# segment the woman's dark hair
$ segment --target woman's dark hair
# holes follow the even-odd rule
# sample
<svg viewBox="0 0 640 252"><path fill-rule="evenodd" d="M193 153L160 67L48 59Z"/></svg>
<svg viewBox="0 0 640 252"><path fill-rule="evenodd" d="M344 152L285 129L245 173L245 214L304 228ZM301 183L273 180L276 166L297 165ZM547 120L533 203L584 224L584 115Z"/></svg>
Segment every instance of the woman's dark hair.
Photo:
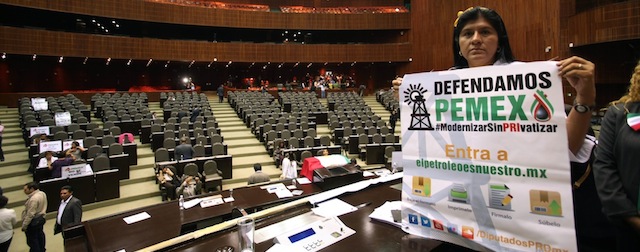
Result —
<svg viewBox="0 0 640 252"><path fill-rule="evenodd" d="M462 30L468 22L477 20L482 17L495 29L498 34L498 50L495 57L496 61L501 60L508 63L515 61L515 58L511 50L507 33L506 28L502 19L496 11L485 7L476 6L465 11L459 16L456 24L454 24L453 43L454 68L459 69L464 68L468 68L468 62L464 57L460 55L459 37Z"/></svg>

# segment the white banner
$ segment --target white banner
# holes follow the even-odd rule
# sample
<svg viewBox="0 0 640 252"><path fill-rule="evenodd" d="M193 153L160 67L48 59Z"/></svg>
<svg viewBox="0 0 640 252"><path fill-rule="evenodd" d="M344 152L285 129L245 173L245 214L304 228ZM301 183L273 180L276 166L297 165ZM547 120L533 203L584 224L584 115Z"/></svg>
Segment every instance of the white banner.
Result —
<svg viewBox="0 0 640 252"><path fill-rule="evenodd" d="M404 171L402 201L403 229L409 233L454 243L478 250L509 251L577 251L574 224L568 148L562 87L555 62L536 62L438 72L411 74L405 76L400 90L403 161Z"/></svg>
<svg viewBox="0 0 640 252"><path fill-rule="evenodd" d="M71 148L72 144L74 141L78 142L79 146L84 148L83 143L83 139L78 139L76 140L67 140L63 141L63 147L62 145L63 150L67 150Z"/></svg>
<svg viewBox="0 0 640 252"><path fill-rule="evenodd" d="M56 125L59 126L66 126L72 123L71 118L71 116L69 112L59 112L54 114L56 115L54 116Z"/></svg>
<svg viewBox="0 0 640 252"><path fill-rule="evenodd" d="M31 104L33 108L34 111L47 110L48 110L48 103L45 98L31 98Z"/></svg>
<svg viewBox="0 0 640 252"><path fill-rule="evenodd" d="M48 135L50 135L50 127L48 126L43 126L39 127L31 127L30 130L30 135L28 136L32 137L35 135L43 134Z"/></svg>
<svg viewBox="0 0 640 252"><path fill-rule="evenodd" d="M93 174L93 172L90 165L88 164L82 163L84 164L80 164L62 167L61 172L61 177L64 178L72 176L89 175Z"/></svg>
<svg viewBox="0 0 640 252"><path fill-rule="evenodd" d="M52 141L41 141L39 144L39 152L42 153L48 151L59 152L63 150L62 147L62 141L58 140L54 140Z"/></svg>

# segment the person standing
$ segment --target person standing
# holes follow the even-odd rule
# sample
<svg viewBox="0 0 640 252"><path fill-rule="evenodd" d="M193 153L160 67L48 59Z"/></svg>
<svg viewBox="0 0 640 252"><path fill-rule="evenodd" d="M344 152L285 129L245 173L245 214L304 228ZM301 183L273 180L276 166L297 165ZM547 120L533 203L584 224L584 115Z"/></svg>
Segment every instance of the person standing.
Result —
<svg viewBox="0 0 640 252"><path fill-rule="evenodd" d="M181 137L183 138L180 138L180 145L176 146L174 150L174 160L179 161L179 160L190 159L194 157L195 151L191 144L187 142L189 142L189 138L185 137Z"/></svg>
<svg viewBox="0 0 640 252"><path fill-rule="evenodd" d="M34 182L24 184L23 191L28 197L25 203L25 207L22 213L22 231L25 232L26 240L27 244L30 248L30 252L41 252L45 251L45 235L43 231L43 227L46 221L45 219L45 215L47 207L47 197L45 193L39 190L38 184Z"/></svg>
<svg viewBox="0 0 640 252"><path fill-rule="evenodd" d="M362 97L364 96L364 93L366 89L366 86L364 84L360 84L359 89L359 96Z"/></svg>
<svg viewBox="0 0 640 252"><path fill-rule="evenodd" d="M638 62L633 71L627 93L619 99L611 103L602 120L600 133L596 150L596 156L593 166L593 173L598 194L603 207L602 211L615 226L617 242L617 251L640 251L640 195L639 191L640 183L640 171L637 166L640 162L640 158L637 154L640 149L640 144L638 140L640 136L640 83L640 62Z"/></svg>
<svg viewBox="0 0 640 252"><path fill-rule="evenodd" d="M60 193L61 201L59 206L55 225L54 226L54 235L62 232L65 227L81 223L82 215L82 201L73 196L73 190L71 186L67 185L61 188ZM63 235L64 238L64 232Z"/></svg>
<svg viewBox="0 0 640 252"><path fill-rule="evenodd" d="M398 119L398 110L396 109L394 109L391 113L389 120L391 129L391 133L394 134L395 134L395 129L396 123Z"/></svg>
<svg viewBox="0 0 640 252"><path fill-rule="evenodd" d="M282 179L292 179L297 178L297 162L294 157L290 159L289 154L290 153L286 153L284 158L282 162L282 175L279 177Z"/></svg>
<svg viewBox="0 0 640 252"><path fill-rule="evenodd" d="M15 225L17 221L15 210L6 208L6 206L8 203L8 198L5 196L0 196L0 252L7 252L11 243L13 236L13 225Z"/></svg>
<svg viewBox="0 0 640 252"><path fill-rule="evenodd" d="M0 120L0 162L6 161L5 160L4 153L2 149L2 141L4 129L4 126Z"/></svg>
<svg viewBox="0 0 640 252"><path fill-rule="evenodd" d="M222 84L220 85L219 86L217 90L217 94L219 98L219 103L222 103L224 98L224 88Z"/></svg>

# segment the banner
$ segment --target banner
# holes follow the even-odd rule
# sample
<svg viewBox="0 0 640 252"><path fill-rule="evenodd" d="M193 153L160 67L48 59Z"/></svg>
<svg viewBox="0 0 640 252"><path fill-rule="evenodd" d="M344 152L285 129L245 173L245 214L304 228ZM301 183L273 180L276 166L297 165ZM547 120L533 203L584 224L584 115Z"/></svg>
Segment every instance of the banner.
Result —
<svg viewBox="0 0 640 252"><path fill-rule="evenodd" d="M48 103L45 98L31 98L31 104L33 108L34 111L48 110Z"/></svg>
<svg viewBox="0 0 640 252"><path fill-rule="evenodd" d="M66 126L72 123L71 118L71 116L69 112L56 112L54 116L56 125L59 126Z"/></svg>
<svg viewBox="0 0 640 252"><path fill-rule="evenodd" d="M42 153L47 151L58 152L62 151L62 141L58 140L55 140L51 141L41 141L39 144L39 152Z"/></svg>
<svg viewBox="0 0 640 252"><path fill-rule="evenodd" d="M90 175L94 173L93 172L90 165L88 164L82 163L84 164L80 164L62 167L61 172L61 176L62 178L66 178L72 176Z"/></svg>
<svg viewBox="0 0 640 252"><path fill-rule="evenodd" d="M29 137L33 137L35 135L45 134L46 135L50 135L50 127L48 126L42 126L38 127L31 127L30 129L30 133Z"/></svg>
<svg viewBox="0 0 640 252"><path fill-rule="evenodd" d="M62 145L63 150L67 150L71 148L74 141L78 142L79 146L84 148L83 141L83 139L78 139L74 140L67 140L63 141L63 147Z"/></svg>
<svg viewBox="0 0 640 252"><path fill-rule="evenodd" d="M403 229L412 234L445 241L484 251L577 251L574 225L569 156L561 79L558 75L556 62L515 63L508 66L493 66L438 72L411 74L405 76L400 91L403 159L404 170L402 200L402 217Z"/></svg>

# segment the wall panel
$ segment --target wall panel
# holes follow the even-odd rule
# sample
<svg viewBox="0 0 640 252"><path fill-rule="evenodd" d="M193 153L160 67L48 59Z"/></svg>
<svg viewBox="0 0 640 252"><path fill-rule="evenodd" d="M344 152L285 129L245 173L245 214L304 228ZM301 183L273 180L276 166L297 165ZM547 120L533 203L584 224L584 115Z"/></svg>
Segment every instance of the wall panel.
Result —
<svg viewBox="0 0 640 252"><path fill-rule="evenodd" d="M306 45L298 44L244 43L221 43L151 39L70 33L9 27L0 27L0 34L12 34L8 36L0 36L0 48L5 52L11 54L34 54L56 56L125 59L138 59L143 60L151 58L155 60L210 61L215 57L222 61L263 62L347 62L355 61L366 62L406 61L410 53L410 46L406 43L378 44L310 44Z"/></svg>
<svg viewBox="0 0 640 252"><path fill-rule="evenodd" d="M626 2L601 6L578 14L568 19L568 35L569 39L575 46L579 46L605 42L615 41L640 38L640 1L629 1Z"/></svg>
<svg viewBox="0 0 640 252"><path fill-rule="evenodd" d="M373 14L346 14L342 15L330 14L301 14L270 12L260 12L229 10L175 5L142 1L120 0L95 0L35 1L13 0L0 0L0 3L28 7L65 12L142 21L209 26L243 28L274 29L336 30L372 30L395 29L406 29L410 28L409 13Z"/></svg>

